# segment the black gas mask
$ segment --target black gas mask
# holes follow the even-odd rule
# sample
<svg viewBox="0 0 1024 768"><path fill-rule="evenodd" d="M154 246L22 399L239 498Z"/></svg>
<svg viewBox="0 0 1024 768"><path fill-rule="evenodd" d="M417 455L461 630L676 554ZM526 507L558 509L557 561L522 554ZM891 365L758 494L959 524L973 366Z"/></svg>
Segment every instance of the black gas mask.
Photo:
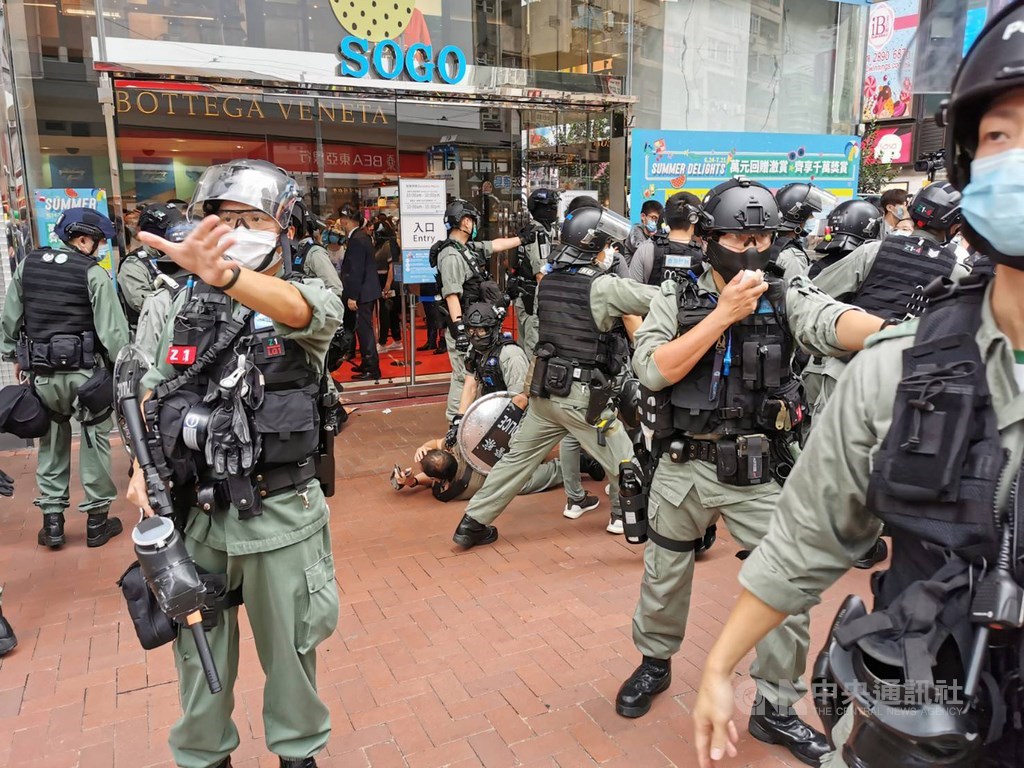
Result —
<svg viewBox="0 0 1024 768"><path fill-rule="evenodd" d="M546 227L550 228L557 220L558 216L558 210L556 205L545 205L537 208L533 213L534 219Z"/></svg>
<svg viewBox="0 0 1024 768"><path fill-rule="evenodd" d="M498 328L488 328L484 334L478 335L473 328L474 332L470 334L470 343L473 350L479 354L486 354L497 342Z"/></svg>
<svg viewBox="0 0 1024 768"><path fill-rule="evenodd" d="M706 251L709 263L724 279L727 284L742 270L763 270L774 257L775 253L774 243L770 244L762 251L758 250L753 235L746 240L746 248L742 251L734 251L722 245L717 236L707 240Z"/></svg>

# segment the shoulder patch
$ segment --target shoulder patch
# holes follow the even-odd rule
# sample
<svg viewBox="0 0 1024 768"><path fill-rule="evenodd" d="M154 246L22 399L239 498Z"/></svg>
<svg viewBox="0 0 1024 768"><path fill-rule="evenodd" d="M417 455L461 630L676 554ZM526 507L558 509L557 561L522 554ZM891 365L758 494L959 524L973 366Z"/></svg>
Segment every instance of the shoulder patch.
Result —
<svg viewBox="0 0 1024 768"><path fill-rule="evenodd" d="M865 341L865 348L870 348L878 345L887 340L899 338L903 338L916 335L919 323L917 318L910 320L886 328L868 337Z"/></svg>

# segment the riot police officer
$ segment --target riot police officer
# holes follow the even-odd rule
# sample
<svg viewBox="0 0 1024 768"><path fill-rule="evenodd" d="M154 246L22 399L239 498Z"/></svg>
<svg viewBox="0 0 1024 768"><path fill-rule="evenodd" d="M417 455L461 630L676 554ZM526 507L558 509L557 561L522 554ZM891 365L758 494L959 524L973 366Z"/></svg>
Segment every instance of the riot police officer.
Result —
<svg viewBox="0 0 1024 768"><path fill-rule="evenodd" d="M873 541L884 521L895 542L890 568L872 579L872 610L852 594L843 604L815 669L818 705L837 749L821 763L828 768L910 766L1018 767L1024 754L1020 650L1021 560L1019 485L1024 436L1020 414L1020 366L1013 350L1024 348L1024 186L1024 2L1014 1L990 20L961 64L937 121L945 127L949 180L960 191L968 240L995 264L994 275L973 273L953 291L935 292L925 315L880 333L848 367L782 495L769 532L741 569L742 594L707 660L694 712L698 758L704 768L727 753L735 757L735 729L731 727L733 668L761 636L789 615L804 611L850 567L855 556ZM924 44L917 65L928 72L939 64ZM935 53L948 62L948 46Z"/></svg>
<svg viewBox="0 0 1024 768"><path fill-rule="evenodd" d="M781 233L774 244L777 254L775 261L786 271L787 277L807 272L810 261L805 249L803 239L807 235L805 227L811 216L836 205L836 198L830 194L810 183L791 183L780 188L776 194L776 200L781 216Z"/></svg>
<svg viewBox="0 0 1024 768"><path fill-rule="evenodd" d="M695 227L700 215L700 200L690 192L680 191L669 197L664 206L663 218L670 231L666 234L658 233L639 245L629 264L629 277L641 283L657 286L667 279L684 279L688 272L700 273L702 269L703 253L695 241Z"/></svg>
<svg viewBox="0 0 1024 768"><path fill-rule="evenodd" d="M865 243L877 240L881 231L882 213L868 200L855 199L842 202L828 214L826 237L814 250L823 255L812 263L806 275L813 280L825 269L837 263ZM838 359L815 356L808 361L801 374L807 402L815 416L824 405L824 398L819 402L826 367L843 364Z"/></svg>
<svg viewBox="0 0 1024 768"><path fill-rule="evenodd" d="M124 256L117 270L117 287L120 294L120 300L130 328L134 330L137 326L144 301L155 289L155 282L159 273L155 264L156 254L143 245ZM137 227L138 231L150 231L162 236L160 231L163 217L170 209L178 209L173 204L159 203L150 203L139 207Z"/></svg>
<svg viewBox="0 0 1024 768"><path fill-rule="evenodd" d="M476 209L466 201L456 199L449 203L445 212L445 224L449 236L432 247L430 264L438 270L438 284L439 308L447 325L446 344L452 370L452 377L445 414L450 422L457 413L466 374L465 357L469 347L469 339L463 319L463 307L482 300L495 304L502 302L502 294L490 277L489 262L493 252L516 248L531 240L531 230L525 230L522 237L500 238L487 242L474 241L481 221Z"/></svg>
<svg viewBox="0 0 1024 768"><path fill-rule="evenodd" d="M173 302L179 291L186 289L194 277L183 270L167 255L148 246L143 246L154 256L153 263L157 275L153 282L153 291L144 299L132 343L146 359L152 363L157 351L157 345L170 316ZM174 242L181 242L191 229L191 225L177 206L165 206L149 212L139 220L143 225L140 230Z"/></svg>
<svg viewBox="0 0 1024 768"><path fill-rule="evenodd" d="M921 191L910 206L916 230L910 236L895 230L881 241L866 242L838 262L822 270L814 279L815 286L838 300L847 302L894 323L920 314L924 307L923 289L936 278L960 280L969 270L957 261L955 247L948 244L952 230L961 224L960 192L947 182L935 182ZM825 360L813 410L818 413L824 408L849 358Z"/></svg>
<svg viewBox="0 0 1024 768"><path fill-rule="evenodd" d="M610 243L629 234L629 221L604 208L585 206L566 213L560 232L560 247L551 269L538 287L539 334L530 387L530 405L506 453L490 473L480 491L473 497L452 539L463 548L495 542L498 531L492 524L551 450L566 434L572 434L611 477L612 515L607 529L613 533L622 533L621 514L618 509L617 474L619 463L632 457L632 447L625 430L610 408L611 382L624 364L628 348L620 322L623 316L645 314L656 289L606 273L616 255Z"/></svg>
<svg viewBox="0 0 1024 768"><path fill-rule="evenodd" d="M118 494L111 474L109 433L111 426L112 386L108 367L128 340L128 327L110 278L95 257L101 245L116 236L111 219L90 208L74 208L64 212L53 227L64 248L37 248L20 264L7 293L3 313L0 353L8 360L17 359L18 369L31 377L35 390L53 416L48 435L40 440L36 477L40 495L34 502L43 512L43 526L38 535L38 545L56 548L65 544L64 511L69 503L69 483L71 468L71 416L81 421L80 473L86 499L78 508L87 514L87 546L100 547L123 529L118 518L108 518L109 507Z"/></svg>
<svg viewBox="0 0 1024 768"><path fill-rule="evenodd" d="M344 290L342 282L326 248L315 241L316 233L323 228L323 224L300 199L295 205L292 211L288 233L292 255L292 270L310 277L319 278L336 295L341 298Z"/></svg>
<svg viewBox="0 0 1024 768"><path fill-rule="evenodd" d="M459 407L459 414L464 414L469 405L480 396L499 391L521 393L525 391L525 382L530 360L513 339L502 332L499 315L494 306L485 302L478 302L468 306L463 318L470 341L470 348L466 357L467 375ZM457 431L459 420L457 414L450 432L450 444L454 444L454 436Z"/></svg>
<svg viewBox="0 0 1024 768"><path fill-rule="evenodd" d="M665 690L671 681L671 659L684 638L692 586L694 547L710 523L723 515L734 538L748 551L763 537L782 482L794 464L789 445L806 412L798 379L791 368L793 338L822 355L860 347L865 337L880 328L881 320L828 299L800 275L786 282L769 270L766 281L759 270L770 267L773 238L781 227L778 207L769 190L756 182L737 178L713 188L704 200L700 231L705 241L708 269L696 280L664 282L635 338L634 370L644 388L643 420L653 436L652 455L659 458L649 489L649 528L641 593L633 621L633 639L644 660L618 691L616 711L627 718L646 715L654 695ZM759 694L750 720L750 732L762 741L784 745L799 759L813 766L827 750L825 739L788 709L807 691L800 678L809 641L807 613L793 617L760 645L754 669Z"/></svg>
<svg viewBox="0 0 1024 768"><path fill-rule="evenodd" d="M868 201L861 199L852 199L840 203L828 214L826 222L826 235L814 250L821 255L811 265L807 273L812 280L823 270L831 266L867 242L878 240L881 230L882 215L878 208Z"/></svg>
<svg viewBox="0 0 1024 768"><path fill-rule="evenodd" d="M517 249L507 282L507 290L514 303L519 332L519 343L527 355L532 355L537 341L538 320L535 307L537 286L543 275L543 270L549 258L555 236L554 228L558 217L559 194L552 189L540 188L532 191L527 200L527 208L532 218L530 227L536 233L533 242L522 245Z"/></svg>
<svg viewBox="0 0 1024 768"><path fill-rule="evenodd" d="M161 337L155 365L142 381L152 393L144 409L162 479L171 484L175 510L184 516L184 538L197 565L210 574L224 574L226 600L208 639L225 692L210 694L190 633L182 632L174 642L183 714L170 732L170 747L179 767L227 766L240 738L231 719L239 651L238 602L243 600L266 677L263 716L267 744L284 768L312 768L330 733L330 712L316 691L316 647L335 630L339 611L323 485L334 479L322 474L317 449L325 414L320 407L325 353L343 312L340 299L319 280L288 272L286 228L298 192L294 182L277 167L261 160L238 160L208 168L199 181L188 211L193 219L208 213L181 244L142 234L143 241L165 253L199 281L175 300L175 317ZM152 515L143 474L136 468L129 489L129 499Z"/></svg>

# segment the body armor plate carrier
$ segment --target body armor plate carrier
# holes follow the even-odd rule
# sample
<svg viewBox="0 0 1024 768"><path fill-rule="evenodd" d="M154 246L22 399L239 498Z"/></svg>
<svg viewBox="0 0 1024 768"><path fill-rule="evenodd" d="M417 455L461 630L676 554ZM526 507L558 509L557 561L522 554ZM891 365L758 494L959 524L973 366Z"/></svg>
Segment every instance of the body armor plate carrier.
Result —
<svg viewBox="0 0 1024 768"><path fill-rule="evenodd" d="M679 282L689 279L690 273L699 275L702 270L703 253L699 248L691 244L676 242L664 236L657 235L653 238L654 258L648 284L656 286L669 279Z"/></svg>
<svg viewBox="0 0 1024 768"><path fill-rule="evenodd" d="M848 302L884 319L901 320L907 317L920 315L925 305L922 290L936 279L950 277L956 264L955 252L946 247L919 237L899 235L890 235L880 246L873 264L859 290Z"/></svg>

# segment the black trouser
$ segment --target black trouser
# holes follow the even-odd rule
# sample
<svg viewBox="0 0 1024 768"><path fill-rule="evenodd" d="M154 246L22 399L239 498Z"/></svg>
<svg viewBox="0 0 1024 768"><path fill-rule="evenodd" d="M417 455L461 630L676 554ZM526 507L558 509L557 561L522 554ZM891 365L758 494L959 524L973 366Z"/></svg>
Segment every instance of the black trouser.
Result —
<svg viewBox="0 0 1024 768"><path fill-rule="evenodd" d="M346 300L342 322L343 328L348 331L355 331L357 326L357 311L349 308ZM354 357L355 353L363 348L357 332L352 351Z"/></svg>
<svg viewBox="0 0 1024 768"><path fill-rule="evenodd" d="M431 348L437 347L443 338L444 325L436 301L422 302L425 317L427 336L427 346Z"/></svg>
<svg viewBox="0 0 1024 768"><path fill-rule="evenodd" d="M364 371L375 373L380 373L379 359L374 338L372 320L375 301L359 302L356 314L356 334L361 352L361 366Z"/></svg>
<svg viewBox="0 0 1024 768"><path fill-rule="evenodd" d="M389 332L393 341L401 342L401 308L399 303L400 287L397 283L391 285L397 296L389 298L382 298L378 300L378 343L383 346L387 343ZM388 279L386 273L378 273L382 293Z"/></svg>

